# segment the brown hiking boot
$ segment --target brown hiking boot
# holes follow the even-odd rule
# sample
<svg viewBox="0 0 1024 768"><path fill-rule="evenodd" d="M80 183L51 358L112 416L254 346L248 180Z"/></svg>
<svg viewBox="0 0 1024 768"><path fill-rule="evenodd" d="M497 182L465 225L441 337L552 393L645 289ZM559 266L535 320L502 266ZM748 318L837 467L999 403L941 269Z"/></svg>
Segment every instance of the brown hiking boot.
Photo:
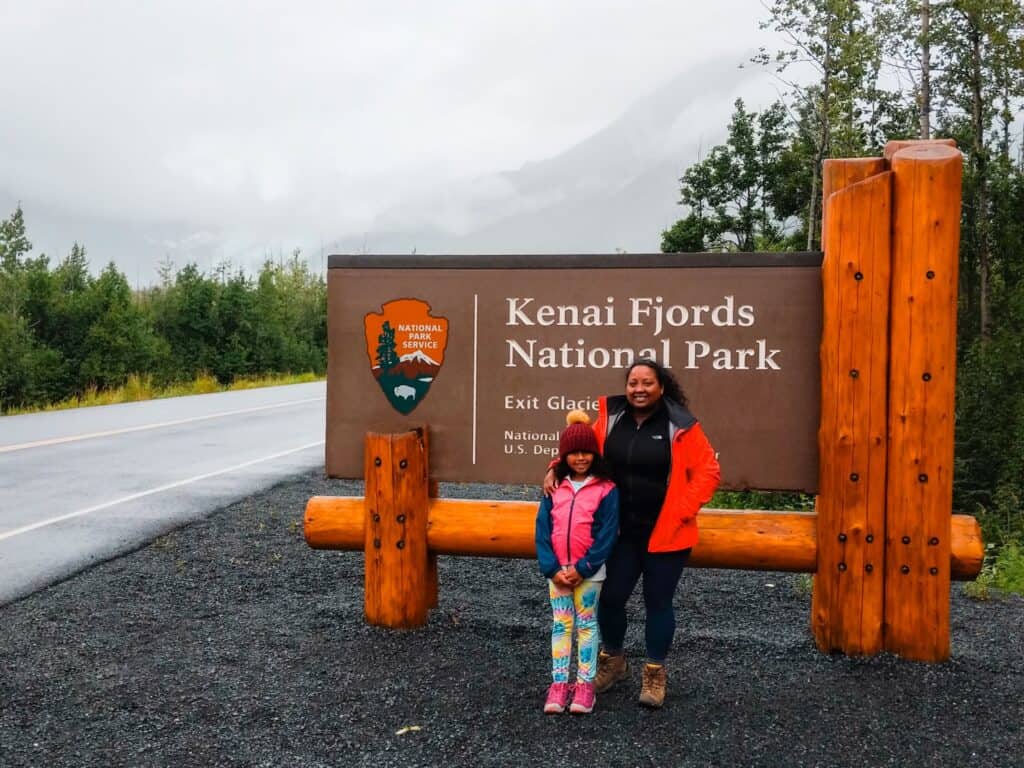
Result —
<svg viewBox="0 0 1024 768"><path fill-rule="evenodd" d="M612 655L603 651L599 651L598 668L593 684L595 693L602 693L608 690L617 682L629 676L625 654Z"/></svg>
<svg viewBox="0 0 1024 768"><path fill-rule="evenodd" d="M639 698L639 704L653 708L659 708L663 705L666 692L667 674L664 666L648 663L643 667L642 686Z"/></svg>

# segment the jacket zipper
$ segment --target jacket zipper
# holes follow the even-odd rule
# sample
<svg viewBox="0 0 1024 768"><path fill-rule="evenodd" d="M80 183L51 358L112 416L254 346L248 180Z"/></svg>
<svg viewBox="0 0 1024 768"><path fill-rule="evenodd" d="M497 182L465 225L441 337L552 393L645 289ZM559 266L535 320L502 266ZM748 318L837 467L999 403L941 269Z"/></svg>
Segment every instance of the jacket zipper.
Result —
<svg viewBox="0 0 1024 768"><path fill-rule="evenodd" d="M577 490L573 490L573 495L568 516L566 536L567 542L566 557L571 562L567 564L572 564L571 549L571 542L572 520Z"/></svg>
<svg viewBox="0 0 1024 768"><path fill-rule="evenodd" d="M642 423L637 423L629 444L627 450L627 466L632 466L632 458L635 442L642 426ZM634 493L635 491L635 482L630 472L629 483L629 505L632 510L635 503Z"/></svg>

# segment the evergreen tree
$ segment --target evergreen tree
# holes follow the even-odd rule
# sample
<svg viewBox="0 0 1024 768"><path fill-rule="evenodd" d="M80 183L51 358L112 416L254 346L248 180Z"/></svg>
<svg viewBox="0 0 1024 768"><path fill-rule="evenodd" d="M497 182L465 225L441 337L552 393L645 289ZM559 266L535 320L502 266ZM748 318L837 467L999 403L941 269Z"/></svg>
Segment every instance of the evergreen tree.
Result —
<svg viewBox="0 0 1024 768"><path fill-rule="evenodd" d="M395 336L395 331L391 326L389 321L385 321L378 337L377 355L376 357L377 365L383 373L390 370L399 363L399 358L396 351Z"/></svg>
<svg viewBox="0 0 1024 768"><path fill-rule="evenodd" d="M9 218L0 222L0 409L58 399L63 395L62 378L64 367L60 355L39 340L26 309L29 302L28 290L41 284L40 274L46 275L48 261L44 255L34 259L29 256L32 246L27 237L23 212L20 205Z"/></svg>
<svg viewBox="0 0 1024 768"><path fill-rule="evenodd" d="M20 203L16 209L9 218L0 222L0 269L9 274L17 273L23 259L32 250L32 244L27 238L23 212Z"/></svg>
<svg viewBox="0 0 1024 768"><path fill-rule="evenodd" d="M126 278L111 262L93 283L91 300L93 316L86 333L81 355L80 376L91 387L106 389L123 385L130 374L144 374L152 370L156 361L165 347L156 336L147 317L135 302Z"/></svg>

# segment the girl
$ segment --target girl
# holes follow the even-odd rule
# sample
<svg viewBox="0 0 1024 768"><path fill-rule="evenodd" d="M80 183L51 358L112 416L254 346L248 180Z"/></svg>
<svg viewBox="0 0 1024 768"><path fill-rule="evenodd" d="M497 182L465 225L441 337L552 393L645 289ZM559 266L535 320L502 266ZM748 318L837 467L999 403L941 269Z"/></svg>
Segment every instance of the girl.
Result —
<svg viewBox="0 0 1024 768"><path fill-rule="evenodd" d="M544 706L544 713L563 713L572 697L570 712L587 714L593 710L595 700L594 681L598 654L597 603L605 573L604 563L612 549L618 530L618 493L600 453L597 438L584 411L571 411L567 417L567 426L559 439L559 461L555 468L558 484L553 493L543 499L539 507L536 524L536 548L540 570L548 578L553 617L552 636L552 682ZM568 685L574 623L578 648L577 679L574 688Z"/></svg>

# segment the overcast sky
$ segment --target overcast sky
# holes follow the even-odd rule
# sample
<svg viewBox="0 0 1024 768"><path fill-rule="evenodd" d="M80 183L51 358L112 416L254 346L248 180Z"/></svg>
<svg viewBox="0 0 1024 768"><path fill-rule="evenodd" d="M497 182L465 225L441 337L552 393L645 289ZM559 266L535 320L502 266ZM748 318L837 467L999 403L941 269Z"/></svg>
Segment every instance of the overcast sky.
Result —
<svg viewBox="0 0 1024 768"><path fill-rule="evenodd" d="M54 256L66 254L68 226L47 228L56 220L88 222L116 240L119 231L145 234L157 259L188 241L213 243L227 257L252 249L293 248L365 231L383 210L426 191L558 155L596 133L667 81L706 62L739 62L768 37L757 26L766 13L758 0L596 2L592 0L434 0L430 2L216 2L0 0L0 201L23 201L31 239ZM707 138L725 126L693 124ZM765 80L764 104L776 95Z"/></svg>

